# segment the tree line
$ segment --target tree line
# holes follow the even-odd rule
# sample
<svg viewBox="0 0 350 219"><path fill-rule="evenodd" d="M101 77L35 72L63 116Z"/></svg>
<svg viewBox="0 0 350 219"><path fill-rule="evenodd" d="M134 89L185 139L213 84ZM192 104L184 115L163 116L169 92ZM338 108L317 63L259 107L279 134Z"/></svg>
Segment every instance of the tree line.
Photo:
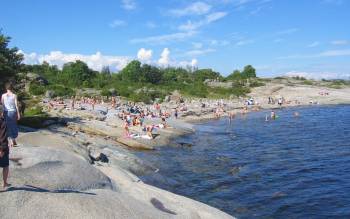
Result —
<svg viewBox="0 0 350 219"><path fill-rule="evenodd" d="M207 97L211 95L222 94L228 95L231 94L240 95L249 91L245 86L247 81L256 77L256 70L250 65L245 66L242 71L236 70L231 74L226 77L211 69L197 69L177 67L171 67L163 68L142 63L138 60L134 60L128 63L123 69L118 72L112 73L108 66L103 67L100 71L96 71L88 67L87 64L79 60L67 63L60 69L55 65L44 62L42 64L30 65L23 64L23 55L18 53L18 48L9 48L9 43L11 38L4 35L0 32L0 77L2 82L10 78L16 78L19 72L32 72L40 75L49 81L49 86L33 84L32 90L35 95L41 94L46 90L50 88L66 90L68 94L73 94L72 90L79 88L94 88L103 90L106 95L109 89L115 89L119 95L139 99L137 96L147 96L151 95L151 98L161 97L176 89L181 91L184 95L203 97ZM207 79L221 81L235 81L235 87L227 89L215 88L209 87L204 83Z"/></svg>

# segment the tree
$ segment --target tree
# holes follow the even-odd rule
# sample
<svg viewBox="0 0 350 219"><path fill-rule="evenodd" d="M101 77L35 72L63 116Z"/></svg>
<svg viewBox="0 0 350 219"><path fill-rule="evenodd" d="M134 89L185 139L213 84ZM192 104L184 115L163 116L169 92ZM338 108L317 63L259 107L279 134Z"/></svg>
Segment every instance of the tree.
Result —
<svg viewBox="0 0 350 219"><path fill-rule="evenodd" d="M240 71L238 70L234 70L233 73L232 73L225 78L228 80L240 80L242 79L242 75Z"/></svg>
<svg viewBox="0 0 350 219"><path fill-rule="evenodd" d="M130 81L135 82L141 81L143 80L141 70L141 62L140 62L137 60L132 60L127 66L122 69L120 73L122 80L126 81Z"/></svg>
<svg viewBox="0 0 350 219"><path fill-rule="evenodd" d="M146 64L145 64L143 65L142 66L142 78L144 78L146 82L154 84L159 84L161 82L162 78L162 71L158 68L157 67Z"/></svg>
<svg viewBox="0 0 350 219"><path fill-rule="evenodd" d="M202 81L202 82L206 80L207 79L216 79L221 77L221 75L217 72L216 72L211 69L199 69L201 70L197 70L193 73L194 77L194 80L197 81Z"/></svg>
<svg viewBox="0 0 350 219"><path fill-rule="evenodd" d="M15 74L19 72L21 68L21 63L23 60L23 55L18 53L18 49L16 47L10 48L8 48L8 45L11 39L11 38L2 34L0 29L0 81L5 81L8 77L12 77L16 75Z"/></svg>
<svg viewBox="0 0 350 219"><path fill-rule="evenodd" d="M111 72L109 66L103 66L101 72L101 74L110 75L111 75Z"/></svg>
<svg viewBox="0 0 350 219"><path fill-rule="evenodd" d="M89 68L86 63L83 62L79 60L75 61L77 62L71 62L64 64L61 77L63 81L67 84L69 84L75 86L79 86L83 85L85 86L90 84L91 79L95 76L95 72L90 69Z"/></svg>
<svg viewBox="0 0 350 219"><path fill-rule="evenodd" d="M256 72L255 68L254 68L250 65L246 65L248 66L245 66L242 72L243 79L244 78L248 78L246 79L252 78L256 78Z"/></svg>

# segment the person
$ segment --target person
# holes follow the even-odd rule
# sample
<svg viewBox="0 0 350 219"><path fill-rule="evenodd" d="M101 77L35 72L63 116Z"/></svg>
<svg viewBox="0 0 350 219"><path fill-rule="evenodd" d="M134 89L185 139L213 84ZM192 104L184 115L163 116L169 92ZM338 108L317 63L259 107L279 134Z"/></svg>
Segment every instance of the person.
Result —
<svg viewBox="0 0 350 219"><path fill-rule="evenodd" d="M9 173L9 147L8 142L6 125L5 120L4 121L2 110L3 112L2 106L0 106L0 167L3 168L3 188L4 190L11 185L7 183L7 181Z"/></svg>
<svg viewBox="0 0 350 219"><path fill-rule="evenodd" d="M175 112L175 119L178 119L178 109L176 107Z"/></svg>
<svg viewBox="0 0 350 219"><path fill-rule="evenodd" d="M116 100L115 96L112 96L112 102L111 100L112 104L112 108L115 109L116 105Z"/></svg>
<svg viewBox="0 0 350 219"><path fill-rule="evenodd" d="M92 106L92 110L95 110L96 99L97 98L93 97L91 102Z"/></svg>
<svg viewBox="0 0 350 219"><path fill-rule="evenodd" d="M71 110L74 110L75 104L75 96L72 96L71 99Z"/></svg>
<svg viewBox="0 0 350 219"><path fill-rule="evenodd" d="M125 137L130 137L129 126L129 122L128 124L127 120L125 120L124 123L123 127L125 131Z"/></svg>
<svg viewBox="0 0 350 219"><path fill-rule="evenodd" d="M283 100L284 99L280 98L278 100L278 104L281 108L282 106Z"/></svg>
<svg viewBox="0 0 350 219"><path fill-rule="evenodd" d="M235 116L235 113L233 112L229 112L229 123L231 123Z"/></svg>
<svg viewBox="0 0 350 219"><path fill-rule="evenodd" d="M16 138L18 137L18 130L17 121L21 118L19 109L18 108L18 104L17 95L13 93L13 87L11 83L6 83L5 85L6 93L3 94L1 98L1 102L4 108L4 117L7 128L8 139L9 141L10 146L17 146Z"/></svg>
<svg viewBox="0 0 350 219"><path fill-rule="evenodd" d="M276 118L276 113L273 111L271 111L271 119L275 120Z"/></svg>

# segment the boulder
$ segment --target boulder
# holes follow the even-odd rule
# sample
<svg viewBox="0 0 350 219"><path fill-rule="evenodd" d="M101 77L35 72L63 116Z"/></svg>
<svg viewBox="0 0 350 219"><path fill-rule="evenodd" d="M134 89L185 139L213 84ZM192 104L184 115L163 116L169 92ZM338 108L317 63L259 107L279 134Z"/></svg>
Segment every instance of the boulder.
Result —
<svg viewBox="0 0 350 219"><path fill-rule="evenodd" d="M169 102L170 100L170 96L165 96L164 101L165 102Z"/></svg>
<svg viewBox="0 0 350 219"><path fill-rule="evenodd" d="M29 72L29 73L26 74L26 79L31 82L35 82L41 85L48 85L48 81L43 77L38 74Z"/></svg>
<svg viewBox="0 0 350 219"><path fill-rule="evenodd" d="M112 88L108 90L110 91L108 92L110 92L112 96L116 96L117 94L117 93L116 89Z"/></svg>
<svg viewBox="0 0 350 219"><path fill-rule="evenodd" d="M45 97L47 98L51 98L50 99L54 97L55 93L55 92L51 90L47 90L45 93Z"/></svg>
<svg viewBox="0 0 350 219"><path fill-rule="evenodd" d="M170 96L170 101L174 101L178 103L183 102L183 99L180 93L178 92L180 91L175 90Z"/></svg>

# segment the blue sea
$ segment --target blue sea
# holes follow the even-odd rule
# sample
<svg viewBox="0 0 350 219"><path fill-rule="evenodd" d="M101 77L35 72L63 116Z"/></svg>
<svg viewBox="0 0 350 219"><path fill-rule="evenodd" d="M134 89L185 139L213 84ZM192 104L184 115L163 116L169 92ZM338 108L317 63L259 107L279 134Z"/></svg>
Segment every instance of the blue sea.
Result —
<svg viewBox="0 0 350 219"><path fill-rule="evenodd" d="M196 133L178 138L174 141L184 146L166 146L150 152L137 152L137 155L159 169L159 172L140 176L145 182L187 197L200 201L220 209L238 218L350 218L350 105L341 105L337 106L323 106L282 109L276 111L278 118L273 121L265 121L265 115L269 115L269 110L236 117L231 123L225 118L195 125ZM294 117L294 112L299 112L299 117Z"/></svg>

